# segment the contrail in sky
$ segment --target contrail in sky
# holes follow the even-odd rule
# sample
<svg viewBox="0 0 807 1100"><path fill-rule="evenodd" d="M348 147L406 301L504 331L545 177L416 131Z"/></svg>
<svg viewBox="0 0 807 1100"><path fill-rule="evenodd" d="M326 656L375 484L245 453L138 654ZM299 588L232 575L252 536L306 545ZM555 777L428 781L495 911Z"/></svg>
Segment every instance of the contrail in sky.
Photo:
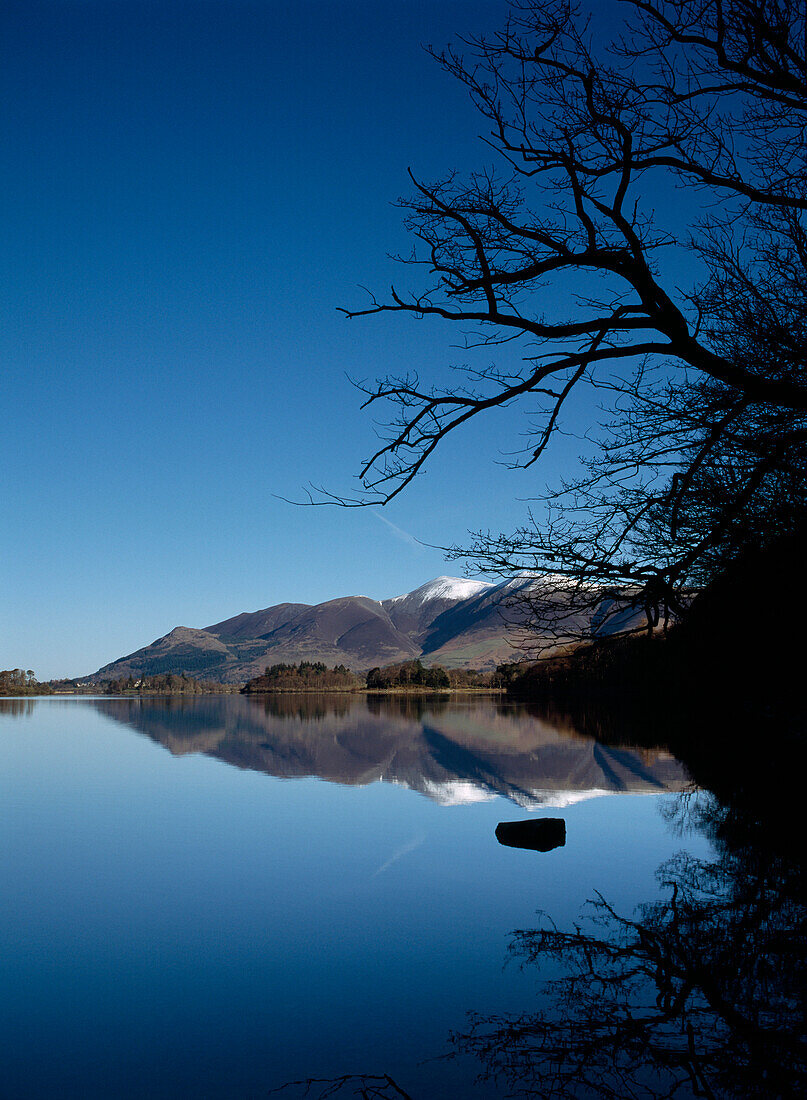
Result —
<svg viewBox="0 0 807 1100"><path fill-rule="evenodd" d="M389 527L394 534L403 541L415 548L420 549L424 549L424 544L407 532L390 521L378 511L373 510L372 514L376 516L379 520Z"/></svg>

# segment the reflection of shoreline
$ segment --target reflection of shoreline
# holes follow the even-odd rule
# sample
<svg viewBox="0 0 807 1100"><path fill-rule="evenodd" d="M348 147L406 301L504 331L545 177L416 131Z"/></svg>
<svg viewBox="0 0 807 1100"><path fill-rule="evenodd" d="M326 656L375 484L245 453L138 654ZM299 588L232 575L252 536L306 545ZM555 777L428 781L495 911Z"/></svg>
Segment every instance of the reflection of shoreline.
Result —
<svg viewBox="0 0 807 1100"><path fill-rule="evenodd" d="M32 714L37 702L37 698L28 696L16 696L0 698L0 715L7 715L15 717L28 716Z"/></svg>
<svg viewBox="0 0 807 1100"><path fill-rule="evenodd" d="M454 805L501 796L527 809L562 805L608 793L659 793L682 790L689 782L685 772L670 753L603 744L531 713L523 705L477 696L452 701L445 696L404 694L362 695L293 693L252 696L143 697L129 700L95 699L89 704L112 720L134 728L176 755L202 753L237 767L284 778L316 777L340 784L362 786L381 781L413 789L441 804Z"/></svg>
<svg viewBox="0 0 807 1100"><path fill-rule="evenodd" d="M316 688L268 688L246 692L250 697L269 695L323 695L384 696L407 695L442 696L474 695L481 696L499 696L508 694L506 688L480 687L456 687L440 688L412 685L399 687L383 688L330 688L326 691ZM201 692L195 694L222 694L211 692ZM160 693L150 693L156 695Z"/></svg>

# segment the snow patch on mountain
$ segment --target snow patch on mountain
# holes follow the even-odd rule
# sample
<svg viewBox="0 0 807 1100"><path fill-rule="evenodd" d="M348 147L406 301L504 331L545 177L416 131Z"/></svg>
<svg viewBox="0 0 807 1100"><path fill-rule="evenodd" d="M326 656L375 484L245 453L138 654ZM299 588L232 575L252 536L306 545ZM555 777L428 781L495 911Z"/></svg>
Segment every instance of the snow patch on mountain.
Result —
<svg viewBox="0 0 807 1100"><path fill-rule="evenodd" d="M395 603L405 600L410 600L414 603L425 603L434 599L443 599L462 600L470 598L496 586L490 582L445 576L440 576L430 581L411 592L394 597L384 602Z"/></svg>

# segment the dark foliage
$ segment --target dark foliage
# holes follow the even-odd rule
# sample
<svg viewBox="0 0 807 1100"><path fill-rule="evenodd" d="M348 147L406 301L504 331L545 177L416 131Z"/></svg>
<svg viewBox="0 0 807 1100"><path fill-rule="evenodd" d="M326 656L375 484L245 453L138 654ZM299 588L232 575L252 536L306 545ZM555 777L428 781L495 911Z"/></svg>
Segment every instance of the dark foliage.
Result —
<svg viewBox="0 0 807 1100"><path fill-rule="evenodd" d="M123 677L103 682L101 688L105 694L126 694L130 693L167 695L192 694L231 693L233 688L219 683L200 681L184 674L166 673L155 675L136 677Z"/></svg>
<svg viewBox="0 0 807 1100"><path fill-rule="evenodd" d="M12 696L50 694L50 688L45 684L39 684L32 670L23 670L18 668L16 669L0 671L0 695Z"/></svg>
<svg viewBox="0 0 807 1100"><path fill-rule="evenodd" d="M367 674L367 689L383 689L396 688L407 689L414 688L443 689L451 686L449 675L445 669L438 666L426 669L419 660L415 660L381 668L373 668Z"/></svg>
<svg viewBox="0 0 807 1100"><path fill-rule="evenodd" d="M343 665L338 665L329 670L324 663L303 661L299 665L281 663L267 667L264 674L249 681L242 690L247 694L290 691L353 691L362 686L360 679Z"/></svg>
<svg viewBox="0 0 807 1100"><path fill-rule="evenodd" d="M750 712L783 716L799 714L803 706L801 674L807 654L807 638L792 605L793 594L800 585L807 556L807 530L788 534L770 535L735 559L692 602L686 619L667 635L604 638L576 647L573 652L541 661L504 666L498 671L510 692L529 698L553 701L554 705L569 706L581 699L603 700L621 714L625 700L631 700L658 721L657 703L674 700L677 707L729 708L735 695Z"/></svg>
<svg viewBox="0 0 807 1100"><path fill-rule="evenodd" d="M472 669L447 669L450 688L459 690L469 688L479 689L498 688L502 686L496 682L496 674Z"/></svg>

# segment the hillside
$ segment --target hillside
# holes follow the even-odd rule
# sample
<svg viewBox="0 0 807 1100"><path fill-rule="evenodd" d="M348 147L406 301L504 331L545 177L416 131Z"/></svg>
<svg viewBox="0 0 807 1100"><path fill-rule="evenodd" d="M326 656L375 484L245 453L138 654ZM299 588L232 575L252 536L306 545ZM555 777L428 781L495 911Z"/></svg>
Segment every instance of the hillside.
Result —
<svg viewBox="0 0 807 1100"><path fill-rule="evenodd" d="M245 612L201 629L180 626L140 649L105 665L89 678L95 680L178 672L226 683L239 683L261 674L268 664L320 661L331 667L340 663L358 672L420 657L426 665L440 664L450 668L492 668L516 655L511 641L517 630L517 615L506 606L515 583L496 584L441 576L408 593L379 602L364 596L347 596L315 605L284 603L254 612Z"/></svg>

